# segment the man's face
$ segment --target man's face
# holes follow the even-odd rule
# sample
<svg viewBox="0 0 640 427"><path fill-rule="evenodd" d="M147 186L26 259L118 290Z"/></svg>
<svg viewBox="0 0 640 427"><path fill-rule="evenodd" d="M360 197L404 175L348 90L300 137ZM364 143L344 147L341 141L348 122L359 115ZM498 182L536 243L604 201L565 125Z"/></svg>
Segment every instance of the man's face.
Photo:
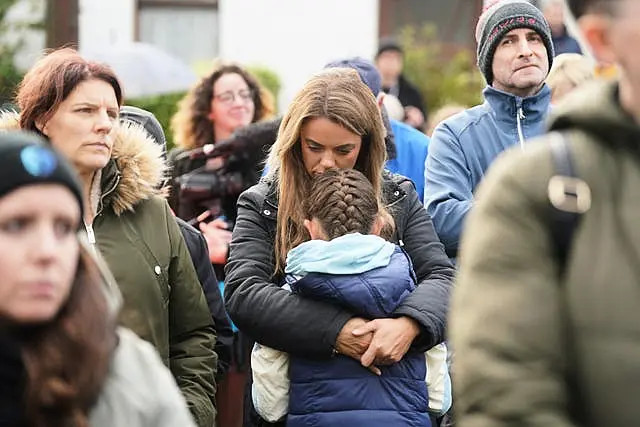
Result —
<svg viewBox="0 0 640 427"><path fill-rule="evenodd" d="M402 53L394 50L388 50L381 53L376 59L376 66L381 75L384 79L397 79L401 73L403 68L403 58Z"/></svg>
<svg viewBox="0 0 640 427"><path fill-rule="evenodd" d="M640 55L638 55L638 46L640 46L640 1L636 0L618 0L619 8L615 9L608 25L605 31L608 32L603 37L607 38L610 44L609 49L611 50L612 60L616 62L624 72L624 74L634 89L636 95L640 89Z"/></svg>
<svg viewBox="0 0 640 427"><path fill-rule="evenodd" d="M519 28L511 31L505 35L499 43L494 55L492 66L493 78L492 87L519 96L526 97L537 93L547 76L549 69L549 63L546 49L541 37L538 33L531 29L525 28Z"/></svg>

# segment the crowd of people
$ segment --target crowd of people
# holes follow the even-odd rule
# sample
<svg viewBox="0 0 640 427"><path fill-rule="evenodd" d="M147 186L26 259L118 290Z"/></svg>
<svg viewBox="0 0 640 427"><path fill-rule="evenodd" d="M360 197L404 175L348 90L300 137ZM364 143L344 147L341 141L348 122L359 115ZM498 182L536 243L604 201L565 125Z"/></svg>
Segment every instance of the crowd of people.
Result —
<svg viewBox="0 0 640 427"><path fill-rule="evenodd" d="M373 61L358 57L334 59L309 79L280 116L275 113L274 98L244 66L220 61L182 100L168 130L148 111L125 105L126 89L107 65L89 61L69 47L45 54L25 75L16 93L16 110L0 113L0 426L36 427L135 426L253 427L280 426L628 426L640 421L635 404L636 310L640 238L634 225L639 165L640 65L635 54L640 6L636 0L566 0L581 33L582 46L566 31L563 1L498 0L486 6L475 29L478 68L487 83L480 106L448 105L430 112L420 92L403 74L404 49L392 39L382 39ZM596 69L616 65L616 79L600 79ZM171 131L177 147L167 150L165 133Z"/></svg>

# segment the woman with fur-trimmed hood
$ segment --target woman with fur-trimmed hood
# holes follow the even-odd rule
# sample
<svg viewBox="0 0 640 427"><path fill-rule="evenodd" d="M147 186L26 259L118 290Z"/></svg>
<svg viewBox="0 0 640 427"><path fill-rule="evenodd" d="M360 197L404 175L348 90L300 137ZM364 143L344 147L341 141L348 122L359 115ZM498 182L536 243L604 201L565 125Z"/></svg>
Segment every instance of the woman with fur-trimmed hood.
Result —
<svg viewBox="0 0 640 427"><path fill-rule="evenodd" d="M30 130L43 136L75 166L83 184L84 222L89 240L105 259L123 294L123 306L119 322L154 345L164 363L170 368L199 426L210 427L214 424L215 373L217 356L214 351L215 334L204 296L180 231L165 200L157 191L165 170L160 148L148 137L142 128L119 126L118 117L123 96L121 87L113 71L106 66L86 61L74 49L60 49L42 58L25 76L18 90L17 104L22 113L4 113L0 119L2 128Z"/></svg>

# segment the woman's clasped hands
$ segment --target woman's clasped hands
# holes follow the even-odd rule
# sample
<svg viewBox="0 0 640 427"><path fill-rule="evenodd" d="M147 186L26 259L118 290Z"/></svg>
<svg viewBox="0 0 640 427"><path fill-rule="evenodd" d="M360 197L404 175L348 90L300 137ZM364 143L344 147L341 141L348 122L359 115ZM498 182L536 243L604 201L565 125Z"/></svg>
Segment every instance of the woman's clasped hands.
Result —
<svg viewBox="0 0 640 427"><path fill-rule="evenodd" d="M362 318L354 317L347 322L339 334L336 343L335 350L339 353L359 361L364 366L377 375L381 374L379 366L391 365L400 361L408 351L412 343L419 333L420 329L416 321L408 317L377 319L370 321Z"/></svg>

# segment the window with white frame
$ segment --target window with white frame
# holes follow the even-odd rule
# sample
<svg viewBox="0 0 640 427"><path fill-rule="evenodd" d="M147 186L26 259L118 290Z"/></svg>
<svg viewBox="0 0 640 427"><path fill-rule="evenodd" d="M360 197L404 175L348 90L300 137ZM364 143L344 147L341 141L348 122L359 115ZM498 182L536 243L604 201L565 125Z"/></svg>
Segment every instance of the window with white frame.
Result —
<svg viewBox="0 0 640 427"><path fill-rule="evenodd" d="M219 30L217 0L138 0L138 41L155 45L189 64L211 60L217 57Z"/></svg>

